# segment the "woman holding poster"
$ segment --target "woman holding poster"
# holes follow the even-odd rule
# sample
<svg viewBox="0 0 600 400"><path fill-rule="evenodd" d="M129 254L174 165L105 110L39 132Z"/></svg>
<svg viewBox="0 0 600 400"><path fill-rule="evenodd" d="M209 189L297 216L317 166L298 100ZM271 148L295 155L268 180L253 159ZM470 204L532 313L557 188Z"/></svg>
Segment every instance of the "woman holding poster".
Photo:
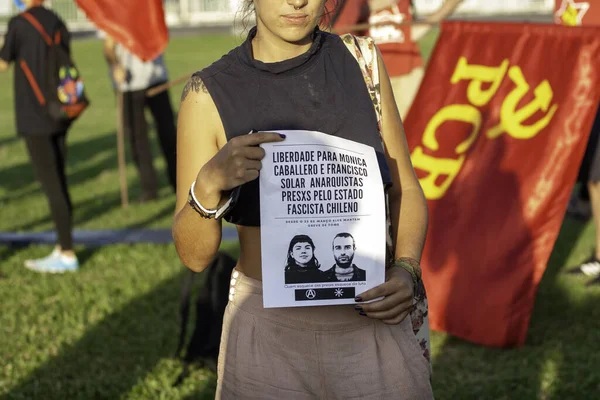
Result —
<svg viewBox="0 0 600 400"><path fill-rule="evenodd" d="M257 19L245 42L207 68L193 75L184 89L178 123L177 174L177 201L172 233L181 262L196 272L204 270L221 246L223 218L236 225L240 246L239 261L232 276L230 301L225 312L218 366L217 399L305 399L310 398L433 399L430 366L414 333L409 315L413 308L413 294L423 292L419 264L427 229L427 205L413 168L403 128L383 61L376 55L381 91L381 128L359 64L339 36L320 31L317 25L323 15L335 11L322 0L245 0L243 10ZM368 270L365 278L381 273L382 283L369 289L358 278L342 283L320 283L305 290L308 301L327 284L341 297L343 291L335 285L350 285L357 290L351 304L310 307L307 301L294 307L265 308L263 298L265 271L283 280L282 256L303 220L313 226L338 223L329 217L306 214L306 210L345 211L367 194L344 186L358 186L373 178L379 179L379 189L386 187L392 224L393 260L378 271ZM282 192L290 201L289 227L267 237L261 236L261 214L275 212L261 207L258 173L266 161L280 165ZM371 235L385 237L383 232L351 232L356 241L334 234L327 237L328 246L309 246L314 256L337 257L335 273L343 278L345 269L365 268L365 259L355 260L370 249L362 243ZM322 151L296 152L286 151L288 145L301 145L293 132L310 131L334 139L370 149L369 157L324 147ZM267 255L260 250L269 241L277 242L277 261L272 265L262 265ZM327 210L321 198L333 193L344 196L334 210ZM280 145L280 151L265 158L267 145ZM373 211L387 207L381 196L381 203L371 204ZM323 177L305 175L324 171ZM334 263L328 261L322 270L330 269ZM309 251L297 259L309 260ZM334 178L346 173L343 179Z"/></svg>

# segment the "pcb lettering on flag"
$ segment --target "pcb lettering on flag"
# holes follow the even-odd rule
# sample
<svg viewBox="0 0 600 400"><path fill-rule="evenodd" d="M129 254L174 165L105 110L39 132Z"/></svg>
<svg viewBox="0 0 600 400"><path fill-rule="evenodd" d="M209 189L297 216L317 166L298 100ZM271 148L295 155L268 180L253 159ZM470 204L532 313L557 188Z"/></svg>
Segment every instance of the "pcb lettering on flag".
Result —
<svg viewBox="0 0 600 400"><path fill-rule="evenodd" d="M519 346L524 343L536 291L556 239L586 144L600 96L600 80L595 66L600 64L600 28L575 29L553 25L447 22L442 25L442 31L420 89L405 123L412 161L429 204L430 226L422 262L430 309L430 321L433 328L482 344L494 346Z"/></svg>

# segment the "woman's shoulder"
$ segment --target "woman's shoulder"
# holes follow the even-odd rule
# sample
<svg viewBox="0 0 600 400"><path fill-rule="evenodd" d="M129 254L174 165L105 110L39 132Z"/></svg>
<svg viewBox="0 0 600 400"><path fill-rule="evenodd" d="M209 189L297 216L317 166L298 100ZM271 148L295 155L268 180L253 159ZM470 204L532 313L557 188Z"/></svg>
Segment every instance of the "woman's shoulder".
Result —
<svg viewBox="0 0 600 400"><path fill-rule="evenodd" d="M356 35L348 34L338 35L333 33L323 32L324 37L323 44L324 50L329 53L333 60L342 61L340 67L344 67L348 64L345 64L349 59L353 57L351 52L355 51L356 45L362 47L371 45L372 39L368 37L354 36Z"/></svg>
<svg viewBox="0 0 600 400"><path fill-rule="evenodd" d="M231 66L237 62L237 52L239 47L232 50L208 66L192 74L184 88L181 99L182 104L189 94L194 94L195 102L203 106L209 105L214 107L214 102L210 93L209 87L212 86L211 81L228 70Z"/></svg>
<svg viewBox="0 0 600 400"><path fill-rule="evenodd" d="M323 47L328 48L335 48L338 46L342 45L342 36L329 32L325 31L321 31Z"/></svg>
<svg viewBox="0 0 600 400"><path fill-rule="evenodd" d="M208 66L194 73L193 76L196 76L201 79L204 80L210 79L215 77L229 69L236 64L238 59L237 54L239 50L239 46L238 46Z"/></svg>
<svg viewBox="0 0 600 400"><path fill-rule="evenodd" d="M214 88L219 86L213 83L213 80L230 67L235 61L235 49L230 52L208 66L192 74L188 80L181 94L179 119L183 121L189 120L192 125L204 124L206 133L212 130L217 138L224 137L223 125L220 114L214 99Z"/></svg>

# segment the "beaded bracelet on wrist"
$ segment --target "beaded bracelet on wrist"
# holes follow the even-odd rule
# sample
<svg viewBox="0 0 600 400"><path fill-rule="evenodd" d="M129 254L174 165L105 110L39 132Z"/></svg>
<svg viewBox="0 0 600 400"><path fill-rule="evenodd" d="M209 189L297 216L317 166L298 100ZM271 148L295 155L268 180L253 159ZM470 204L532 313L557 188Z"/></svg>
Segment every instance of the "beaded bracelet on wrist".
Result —
<svg viewBox="0 0 600 400"><path fill-rule="evenodd" d="M422 275L421 269L420 265L418 261L412 258L408 257L402 257L394 260L394 266L402 268L408 272L412 276L415 286L421 281Z"/></svg>

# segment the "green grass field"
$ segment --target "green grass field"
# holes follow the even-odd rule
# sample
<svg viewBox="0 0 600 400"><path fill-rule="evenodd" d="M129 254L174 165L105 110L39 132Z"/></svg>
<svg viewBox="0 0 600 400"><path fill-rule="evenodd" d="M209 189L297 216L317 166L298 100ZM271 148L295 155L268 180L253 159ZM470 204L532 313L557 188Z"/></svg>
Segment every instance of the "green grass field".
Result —
<svg viewBox="0 0 600 400"><path fill-rule="evenodd" d="M50 246L32 246L25 248L0 247L0 341L0 399L211 399L214 393L215 375L198 367L181 387L171 388L181 366L172 356L177 342L179 289L184 272L172 245L137 244L77 249L83 263L80 273L62 276L46 276L27 271L21 266L26 258L45 255L52 250ZM566 219L539 291L526 346L516 350L489 349L467 343L440 333L433 333L434 387L437 399L592 399L600 397L600 289L584 289L582 278L566 277L559 273L567 267L587 257L593 246L593 226ZM167 186L162 158L157 156L156 163L161 173L161 198L157 201L124 209L120 207L115 131L115 105L99 41L89 40L74 43L75 57L85 77L92 106L70 132L68 168L76 229L99 229L133 227L170 227L175 198ZM41 231L53 229L46 203L34 178L23 143L15 137L11 73L0 77L0 122L0 231ZM239 42L239 38L215 36L173 38L167 52L168 66L173 77L202 68ZM139 194L137 175L129 157L127 172L131 199ZM435 39L435 33L422 42L424 53L428 55ZM171 91L173 105L177 108L181 85ZM223 246L235 254L237 246L234 242Z"/></svg>

